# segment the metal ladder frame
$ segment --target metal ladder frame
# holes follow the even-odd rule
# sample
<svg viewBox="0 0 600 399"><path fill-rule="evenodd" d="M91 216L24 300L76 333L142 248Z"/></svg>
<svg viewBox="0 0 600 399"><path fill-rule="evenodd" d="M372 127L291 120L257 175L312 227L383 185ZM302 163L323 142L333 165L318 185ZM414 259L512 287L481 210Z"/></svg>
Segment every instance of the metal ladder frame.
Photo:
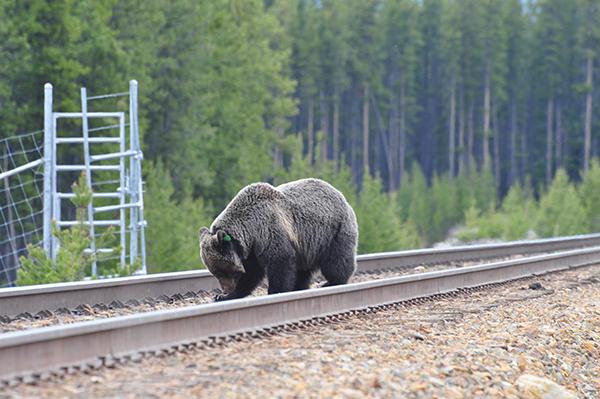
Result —
<svg viewBox="0 0 600 399"><path fill-rule="evenodd" d="M51 258L55 259L58 248L58 242L51 232L51 219L55 220L59 228L74 225L78 222L61 220L61 200L73 197L74 193L63 193L57 191L58 172L82 170L86 172L87 186L92 188L92 172L102 170L119 171L119 187L116 192L93 193L92 200L88 206L87 223L90 227L91 244L88 252L96 253L110 250L96 247L95 236L95 226L103 226L114 225L119 226L121 252L120 257L121 266L124 266L127 258L126 233L127 235L126 216L128 209L130 222L129 229L130 234L129 253L130 265L135 263L139 254L141 258L141 274L146 274L145 222L143 208L143 188L141 172L141 163L143 156L140 146L138 124L137 103L138 82L132 79L128 92L88 97L86 88L81 88L81 112L52 112L52 84L45 84L45 108L44 129L45 133L44 172L44 248ZM126 131L125 112L88 112L88 101L129 95L129 114L130 142L129 149L126 149ZM57 144L78 144L83 144L84 165L67 165L57 164ZM107 129L119 128L119 137L90 137L88 123L89 118L118 118L118 125L108 126ZM82 118L82 137L58 137L57 120L67 118ZM119 152L96 155L90 155L90 143L119 143ZM119 205L93 206L93 198L119 198ZM119 219L111 220L95 220L94 216L98 213L119 210ZM94 165L94 162L103 161L118 158L119 165ZM97 276L97 266L95 260L92 265L92 276ZM128 171L124 163L127 157L130 161Z"/></svg>

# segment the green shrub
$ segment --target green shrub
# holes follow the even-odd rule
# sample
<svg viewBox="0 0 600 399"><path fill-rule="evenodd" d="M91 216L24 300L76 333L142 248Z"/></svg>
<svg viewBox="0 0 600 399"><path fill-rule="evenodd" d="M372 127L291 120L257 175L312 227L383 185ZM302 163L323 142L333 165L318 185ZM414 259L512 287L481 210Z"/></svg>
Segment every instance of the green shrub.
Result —
<svg viewBox="0 0 600 399"><path fill-rule="evenodd" d="M540 200L540 204L535 223L535 230L540 236L545 237L580 234L588 231L588 222L586 218L586 211L574 187L569 181L566 172L562 169L557 171L548 191Z"/></svg>
<svg viewBox="0 0 600 399"><path fill-rule="evenodd" d="M589 232L600 232L600 163L598 159L594 159L591 163L588 173L584 175L579 188L579 195L583 204L586 214L586 219L589 223L588 228Z"/></svg>
<svg viewBox="0 0 600 399"><path fill-rule="evenodd" d="M470 206L465 213L465 226L457 233L457 237L462 241L468 242L486 238L501 238L504 227L504 218L502 214L491 208L486 212L482 213L476 205L475 199L473 200Z"/></svg>
<svg viewBox="0 0 600 399"><path fill-rule="evenodd" d="M428 242L429 238L429 233L431 228L432 214L431 210L432 206L431 199L429 195L426 179L417 163L414 162L411 170L410 187L410 203L408 213L408 219L416 226L423 241Z"/></svg>
<svg viewBox="0 0 600 399"><path fill-rule="evenodd" d="M146 185L145 206L145 217L148 222L146 233L148 273L154 273L196 269L203 267L199 254L198 232L201 226L209 226L212 219L209 211L201 199L193 200L190 195L184 195L181 201L175 200L175 192L170 175L160 160L157 164L145 163L144 168Z"/></svg>
<svg viewBox="0 0 600 399"><path fill-rule="evenodd" d="M94 261L103 260L98 254L89 254L84 251L90 247L90 241L89 227L84 223L87 218L87 207L92 197L92 192L87 185L84 172L82 173L78 181L72 185L72 190L75 195L71 200L76 207L77 224L68 229L59 230L55 222L53 220L52 231L53 235L58 239L59 247L54 261L47 255L43 248L28 245L28 255L21 257L21 267L17 272L17 285L22 286L26 285L54 283L82 280ZM109 228L96 242L98 247L103 247L108 242L114 241L113 229ZM113 270L113 274L128 274L134 271L126 267ZM112 250L119 252L118 246Z"/></svg>
<svg viewBox="0 0 600 399"><path fill-rule="evenodd" d="M359 195L358 203L355 207L359 229L359 253L370 253L420 247L420 239L414 222L402 223L389 195L383 191L382 183L380 177L371 177L367 172L363 179L362 189Z"/></svg>
<svg viewBox="0 0 600 399"><path fill-rule="evenodd" d="M435 175L433 179L432 185L430 189L431 203L432 220L429 232L429 241L432 242L443 240L446 238L449 229L461 220L463 215L460 205L459 190L455 181L450 179L446 176L439 176Z"/></svg>
<svg viewBox="0 0 600 399"><path fill-rule="evenodd" d="M537 210L536 203L532 196L530 190L522 188L518 183L512 186L504 200L501 208L503 215L503 229L502 238L505 240L518 240L526 238L528 231L534 228L534 222Z"/></svg>

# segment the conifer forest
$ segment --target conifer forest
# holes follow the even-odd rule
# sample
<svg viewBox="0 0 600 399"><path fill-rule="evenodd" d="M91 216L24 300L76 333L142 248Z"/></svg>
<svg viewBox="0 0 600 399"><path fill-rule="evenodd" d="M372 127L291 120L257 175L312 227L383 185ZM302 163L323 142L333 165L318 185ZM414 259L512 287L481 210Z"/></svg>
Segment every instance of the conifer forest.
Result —
<svg viewBox="0 0 600 399"><path fill-rule="evenodd" d="M429 246L441 241L471 242L484 239L512 240L600 231L600 0L26 0L1 0L0 5L0 138L40 129L43 124L43 84L51 81L56 90L55 107L65 111L79 111L79 87L86 86L90 93L124 92L130 79L139 80L140 132L143 140L148 259L151 272L201 268L198 252L198 228L209 223L244 185L261 180L276 184L302 177L321 177L340 189L354 206L360 226L360 253Z"/></svg>

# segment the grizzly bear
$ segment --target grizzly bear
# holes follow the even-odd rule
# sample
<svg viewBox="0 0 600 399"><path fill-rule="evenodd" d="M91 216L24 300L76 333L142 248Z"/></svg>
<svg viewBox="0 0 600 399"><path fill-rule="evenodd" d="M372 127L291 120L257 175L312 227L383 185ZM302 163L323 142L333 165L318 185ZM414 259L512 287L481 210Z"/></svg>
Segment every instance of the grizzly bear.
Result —
<svg viewBox="0 0 600 399"><path fill-rule="evenodd" d="M266 276L269 294L308 289L313 275L318 269L327 281L325 286L346 284L355 271L358 231L355 213L341 192L324 181L310 178L298 180L274 187L266 183L251 184L241 190L214 221L209 229L205 227L200 228L200 256L210 272L218 279L224 293L215 297L217 301L241 298L249 295Z"/></svg>

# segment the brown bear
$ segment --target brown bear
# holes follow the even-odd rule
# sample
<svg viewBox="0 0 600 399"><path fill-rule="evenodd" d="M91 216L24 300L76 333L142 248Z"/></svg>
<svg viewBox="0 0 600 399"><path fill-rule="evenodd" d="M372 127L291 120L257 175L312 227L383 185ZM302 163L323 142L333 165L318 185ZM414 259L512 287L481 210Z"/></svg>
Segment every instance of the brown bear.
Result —
<svg viewBox="0 0 600 399"><path fill-rule="evenodd" d="M267 277L269 294L305 289L309 287L313 273L319 269L329 285L346 284L355 271L358 231L355 213L341 192L326 182L318 179L302 179L274 187L266 183L254 183L242 189L215 220L209 229L205 227L200 229L200 255L208 269L218 280L225 294L217 296L215 300L225 300L245 297L250 294L263 279Z"/></svg>

